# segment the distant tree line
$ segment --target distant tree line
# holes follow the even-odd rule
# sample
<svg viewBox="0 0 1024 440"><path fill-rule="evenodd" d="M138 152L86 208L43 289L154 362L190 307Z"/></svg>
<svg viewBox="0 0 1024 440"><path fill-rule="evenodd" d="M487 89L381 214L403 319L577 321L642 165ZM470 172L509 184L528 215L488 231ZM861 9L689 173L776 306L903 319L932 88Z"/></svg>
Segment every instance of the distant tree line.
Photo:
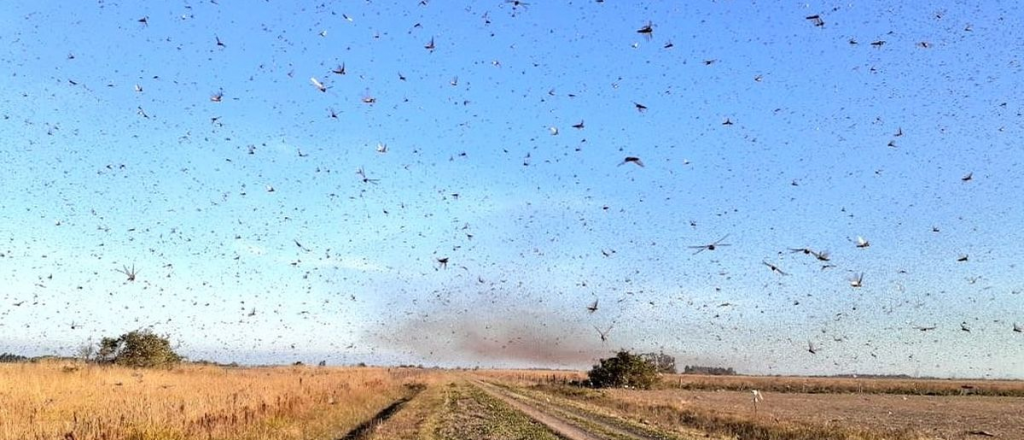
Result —
<svg viewBox="0 0 1024 440"><path fill-rule="evenodd" d="M12 363L28 361L30 359L27 357L18 355L4 352L6 353L0 354L0 363Z"/></svg>
<svg viewBox="0 0 1024 440"><path fill-rule="evenodd" d="M645 360L654 367L657 373L666 374L674 374L677 372L676 367L675 358L662 352L656 353L647 353L639 355Z"/></svg>
<svg viewBox="0 0 1024 440"><path fill-rule="evenodd" d="M684 367L683 374L719 375L735 375L737 374L732 367L725 368L723 367L695 366L688 365Z"/></svg>

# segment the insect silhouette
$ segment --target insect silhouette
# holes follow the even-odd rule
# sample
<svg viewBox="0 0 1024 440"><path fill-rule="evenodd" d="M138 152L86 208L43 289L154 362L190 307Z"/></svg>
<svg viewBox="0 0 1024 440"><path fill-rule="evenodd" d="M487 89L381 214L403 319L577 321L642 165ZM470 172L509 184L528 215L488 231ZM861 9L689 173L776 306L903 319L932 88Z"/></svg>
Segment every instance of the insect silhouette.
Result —
<svg viewBox="0 0 1024 440"><path fill-rule="evenodd" d="M424 46L425 49L431 52L433 52L434 51L436 47L434 38L432 37L429 42L425 45Z"/></svg>
<svg viewBox="0 0 1024 440"><path fill-rule="evenodd" d="M858 288L862 287L862 283L864 275L864 273L859 273L850 279L849 282L850 286L854 288Z"/></svg>
<svg viewBox="0 0 1024 440"><path fill-rule="evenodd" d="M572 129L573 128L580 130L584 129L584 122L582 119L579 123L572 125Z"/></svg>
<svg viewBox="0 0 1024 440"><path fill-rule="evenodd" d="M505 0L505 3L512 5L513 16L521 9L525 9L530 4L520 0Z"/></svg>
<svg viewBox="0 0 1024 440"><path fill-rule="evenodd" d="M311 77L310 82L321 92L325 92L327 91L327 87L323 84L315 77Z"/></svg>
<svg viewBox="0 0 1024 440"><path fill-rule="evenodd" d="M217 46L222 48L226 48L226 46L219 37L215 35L216 43Z"/></svg>
<svg viewBox="0 0 1024 440"><path fill-rule="evenodd" d="M130 269L127 265L123 265L123 269L115 269L115 271L119 272L127 276L127 281L131 282L135 281L138 273L133 265Z"/></svg>
<svg viewBox="0 0 1024 440"><path fill-rule="evenodd" d="M1022 325L1018 323L1015 322L1013 325L1013 331L1019 333L1024 333L1024 325Z"/></svg>
<svg viewBox="0 0 1024 440"><path fill-rule="evenodd" d="M333 72L332 73L339 75L346 75L346 65L343 63L331 71Z"/></svg>
<svg viewBox="0 0 1024 440"><path fill-rule="evenodd" d="M961 331L966 332L971 332L970 328L968 327L966 322L962 322L961 325Z"/></svg>
<svg viewBox="0 0 1024 440"><path fill-rule="evenodd" d="M822 27L826 24L825 23L822 18L821 19L820 15L815 14L817 15L811 15L804 18L812 22L812 24L816 27Z"/></svg>
<svg viewBox="0 0 1024 440"><path fill-rule="evenodd" d="M637 30L636 32L645 36L647 39L651 39L653 35L653 24L650 20L646 25Z"/></svg>
<svg viewBox="0 0 1024 440"><path fill-rule="evenodd" d="M734 125L730 118L726 118L726 120L721 124L724 126L729 126Z"/></svg>
<svg viewBox="0 0 1024 440"><path fill-rule="evenodd" d="M587 307L587 309L591 314L597 311L598 309L599 300L595 299L595 301Z"/></svg>
<svg viewBox="0 0 1024 440"><path fill-rule="evenodd" d="M623 161L618 164L618 166L621 166L628 163L633 163L639 166L640 167L644 167L644 165L640 158L631 156L626 156Z"/></svg>
<svg viewBox="0 0 1024 440"><path fill-rule="evenodd" d="M210 101L213 102L218 103L222 102L223 96L224 95L223 91L218 91L210 96Z"/></svg>
<svg viewBox="0 0 1024 440"><path fill-rule="evenodd" d="M808 341L808 345L807 349L809 353L814 354L816 354L817 350L817 346L816 348L812 341Z"/></svg>
<svg viewBox="0 0 1024 440"><path fill-rule="evenodd" d="M856 247L859 248L866 248L870 246L870 242L862 237L858 235L856 242Z"/></svg>
<svg viewBox="0 0 1024 440"><path fill-rule="evenodd" d="M634 102L635 107L637 110L637 111L642 113L646 111L648 108L648 107L640 103L636 102Z"/></svg>
<svg viewBox="0 0 1024 440"><path fill-rule="evenodd" d="M371 105L375 104L377 101L375 97L371 95L369 88L367 88L364 92L362 96L361 100L364 104Z"/></svg>
<svg viewBox="0 0 1024 440"><path fill-rule="evenodd" d="M727 239L729 235L727 234L718 240L709 244L703 245L687 246L691 249L697 249L693 255L698 254L706 250L710 251L714 251L719 247L729 246L732 244L722 243L722 242Z"/></svg>
<svg viewBox="0 0 1024 440"><path fill-rule="evenodd" d="M777 266L771 263L764 261L761 263L768 267L769 267L772 272L785 276L789 274L787 273L782 270Z"/></svg>
<svg viewBox="0 0 1024 440"><path fill-rule="evenodd" d="M961 179L962 182L967 182L972 180L973 178L973 172L969 172L968 174L964 175Z"/></svg>
<svg viewBox="0 0 1024 440"><path fill-rule="evenodd" d="M969 256L965 254L960 256L959 256L956 261L959 262L967 262L969 258Z"/></svg>
<svg viewBox="0 0 1024 440"><path fill-rule="evenodd" d="M873 42L870 45L876 48L880 48L887 42L884 40L877 40Z"/></svg>
<svg viewBox="0 0 1024 440"><path fill-rule="evenodd" d="M913 328L922 332L926 332L929 331L934 330L938 327L934 326L916 326Z"/></svg>
<svg viewBox="0 0 1024 440"><path fill-rule="evenodd" d="M362 182L365 183L372 183L376 184L380 180L378 179L372 179L367 177L367 175L362 167L361 167L357 169L356 174L360 176Z"/></svg>
<svg viewBox="0 0 1024 440"><path fill-rule="evenodd" d="M598 332L600 336L600 338L602 342L606 342L608 340L608 336L609 332L613 329L614 323L613 322L607 329L603 331L599 328L597 326L593 326Z"/></svg>
<svg viewBox="0 0 1024 440"><path fill-rule="evenodd" d="M449 257L443 257L441 258L437 258L436 260L439 265L441 269L447 269L447 265L449 261Z"/></svg>
<svg viewBox="0 0 1024 440"><path fill-rule="evenodd" d="M824 261L825 262L830 261L829 251L823 251L817 252L809 248L789 248L790 253L802 253L806 255L811 255L820 261Z"/></svg>

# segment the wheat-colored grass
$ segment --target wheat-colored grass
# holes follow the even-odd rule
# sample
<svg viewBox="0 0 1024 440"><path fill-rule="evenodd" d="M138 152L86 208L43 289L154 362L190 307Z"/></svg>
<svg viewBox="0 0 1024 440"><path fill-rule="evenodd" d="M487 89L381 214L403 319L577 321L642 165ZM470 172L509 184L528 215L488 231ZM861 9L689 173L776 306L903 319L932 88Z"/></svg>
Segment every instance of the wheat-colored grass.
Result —
<svg viewBox="0 0 1024 440"><path fill-rule="evenodd" d="M0 439L131 440L214 439L276 440L338 438L407 392L403 384L415 381L422 374L415 370L392 370L376 368L315 368L311 367L225 368L206 366L183 366L168 370L148 370L54 362L37 364L0 364Z"/></svg>

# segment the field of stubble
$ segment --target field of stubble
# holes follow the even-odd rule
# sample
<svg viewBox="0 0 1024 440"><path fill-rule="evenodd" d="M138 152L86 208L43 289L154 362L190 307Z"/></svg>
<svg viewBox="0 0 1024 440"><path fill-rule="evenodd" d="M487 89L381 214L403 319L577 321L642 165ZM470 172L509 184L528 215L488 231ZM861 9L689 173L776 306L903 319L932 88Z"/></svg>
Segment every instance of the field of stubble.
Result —
<svg viewBox="0 0 1024 440"><path fill-rule="evenodd" d="M565 384L585 376L581 372L549 371L450 371L407 369L308 367L237 368L185 365L166 370L149 370L55 362L51 363L0 365L0 439L123 440L219 439L275 440L294 439L356 440L361 439L494 439L580 438L603 439L692 439L697 438L799 440L824 439L1024 439L1024 383L1011 381L974 381L685 376L665 376L656 390L590 390ZM751 389L758 389L765 398L754 407Z"/></svg>

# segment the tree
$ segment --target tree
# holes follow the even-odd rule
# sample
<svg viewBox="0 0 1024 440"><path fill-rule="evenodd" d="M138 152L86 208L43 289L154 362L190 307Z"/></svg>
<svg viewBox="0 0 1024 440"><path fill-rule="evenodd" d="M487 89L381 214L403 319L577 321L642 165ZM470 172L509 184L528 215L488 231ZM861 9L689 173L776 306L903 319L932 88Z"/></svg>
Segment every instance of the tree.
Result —
<svg viewBox="0 0 1024 440"><path fill-rule="evenodd" d="M0 363L10 363L23 362L28 360L29 358L22 356L4 352L6 353L0 354Z"/></svg>
<svg viewBox="0 0 1024 440"><path fill-rule="evenodd" d="M686 365L683 374L691 374L714 375L736 375L735 370L730 367L726 368L722 367L694 366Z"/></svg>
<svg viewBox="0 0 1024 440"><path fill-rule="evenodd" d="M653 365L658 373L667 374L676 374L676 369L675 358L662 352L657 353L647 353L642 355L645 359Z"/></svg>
<svg viewBox="0 0 1024 440"><path fill-rule="evenodd" d="M597 388L614 387L628 387L644 389L648 389L658 381L658 374L655 366L640 355L636 355L621 349L614 357L602 359L588 373L589 381L592 386Z"/></svg>
<svg viewBox="0 0 1024 440"><path fill-rule="evenodd" d="M89 362L95 359L96 353L96 347L90 342L88 342L79 347L76 354L76 357L85 362Z"/></svg>
<svg viewBox="0 0 1024 440"><path fill-rule="evenodd" d="M174 352L167 337L154 334L149 330L135 330L116 338L104 337L100 342L95 358L100 362L112 363L118 365L147 368L172 366L182 361L182 357Z"/></svg>

